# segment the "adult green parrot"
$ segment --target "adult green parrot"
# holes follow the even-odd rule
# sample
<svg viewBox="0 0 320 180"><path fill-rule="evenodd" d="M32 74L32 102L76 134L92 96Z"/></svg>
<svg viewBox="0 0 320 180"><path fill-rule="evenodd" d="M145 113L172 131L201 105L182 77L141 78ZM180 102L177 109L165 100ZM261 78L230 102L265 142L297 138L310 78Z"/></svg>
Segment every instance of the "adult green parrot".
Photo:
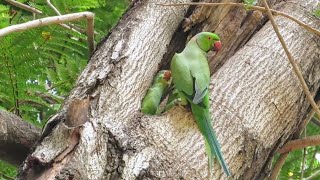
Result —
<svg viewBox="0 0 320 180"><path fill-rule="evenodd" d="M161 112L160 108L159 110L159 105L164 94L168 89L171 83L172 78L171 77L171 72L168 70L162 70L154 78L152 86L150 87L143 100L142 101L142 105L141 112L142 112L149 115L160 114Z"/></svg>
<svg viewBox="0 0 320 180"><path fill-rule="evenodd" d="M210 173L213 167L213 161L216 156L225 173L230 177L231 174L225 161L222 155L221 149L212 126L209 110L209 96L208 89L210 81L210 72L207 57L207 52L212 49L217 51L221 48L221 44L219 36L213 33L207 32L201 32L192 38L187 44L184 50L180 53L176 53L172 58L171 65L172 80L176 89L180 92L180 96L184 96L190 104L193 115L200 131L204 136L206 144L206 151L208 156Z"/></svg>

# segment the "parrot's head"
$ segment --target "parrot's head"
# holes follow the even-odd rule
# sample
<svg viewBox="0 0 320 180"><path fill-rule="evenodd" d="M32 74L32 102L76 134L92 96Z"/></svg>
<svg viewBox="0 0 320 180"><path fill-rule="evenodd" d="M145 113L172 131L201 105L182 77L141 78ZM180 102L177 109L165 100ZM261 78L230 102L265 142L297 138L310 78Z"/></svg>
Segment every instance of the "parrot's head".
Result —
<svg viewBox="0 0 320 180"><path fill-rule="evenodd" d="M171 71L169 70L164 70L160 71L155 79L156 82L159 82L164 83L170 85L172 80Z"/></svg>
<svg viewBox="0 0 320 180"><path fill-rule="evenodd" d="M215 51L219 51L221 49L222 45L220 41L220 39L218 35L210 32L200 32L202 33L198 33L195 37L196 41L198 45L203 51L208 52L208 51L213 49Z"/></svg>

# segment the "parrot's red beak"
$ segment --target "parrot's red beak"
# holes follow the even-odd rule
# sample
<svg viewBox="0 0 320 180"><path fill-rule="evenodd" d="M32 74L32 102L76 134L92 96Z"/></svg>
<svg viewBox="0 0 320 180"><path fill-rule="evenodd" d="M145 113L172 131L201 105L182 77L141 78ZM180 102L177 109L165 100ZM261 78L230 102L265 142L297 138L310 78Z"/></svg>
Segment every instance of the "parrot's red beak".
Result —
<svg viewBox="0 0 320 180"><path fill-rule="evenodd" d="M164 72L164 77L162 78L168 81L170 80L171 76L171 71L168 71L168 70Z"/></svg>
<svg viewBox="0 0 320 180"><path fill-rule="evenodd" d="M213 50L217 52L222 48L222 46L221 41L216 41L213 45Z"/></svg>

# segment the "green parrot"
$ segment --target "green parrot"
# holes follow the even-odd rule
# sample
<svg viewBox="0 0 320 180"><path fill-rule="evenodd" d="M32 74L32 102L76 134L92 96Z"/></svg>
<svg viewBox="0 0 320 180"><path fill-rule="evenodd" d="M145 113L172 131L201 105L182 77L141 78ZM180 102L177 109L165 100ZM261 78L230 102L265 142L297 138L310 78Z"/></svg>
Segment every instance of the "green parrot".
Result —
<svg viewBox="0 0 320 180"><path fill-rule="evenodd" d="M185 48L181 53L177 53L173 56L170 67L171 67L172 79L175 88L180 92L179 95L184 97L190 104L192 113L200 131L203 135L206 143L206 152L208 156L210 173L213 168L213 161L216 156L225 173L229 176L232 176L222 155L221 149L212 126L209 110L209 94L208 90L210 81L210 72L207 57L207 52L213 48L216 52L221 48L221 44L219 36L213 33L207 32L201 32L193 37L187 44Z"/></svg>
<svg viewBox="0 0 320 180"><path fill-rule="evenodd" d="M142 101L142 105L141 112L145 114L152 115L156 114L160 114L161 112L159 105L164 94L168 89L171 83L172 78L171 77L171 71L167 70L162 70L156 75L153 81L153 83L151 87L149 89Z"/></svg>
<svg viewBox="0 0 320 180"><path fill-rule="evenodd" d="M172 91L169 96L167 102L167 103L164 110L165 112L169 110L175 106L177 105L186 106L188 105L188 102L186 98L184 98L177 89L174 89L174 87L171 87Z"/></svg>

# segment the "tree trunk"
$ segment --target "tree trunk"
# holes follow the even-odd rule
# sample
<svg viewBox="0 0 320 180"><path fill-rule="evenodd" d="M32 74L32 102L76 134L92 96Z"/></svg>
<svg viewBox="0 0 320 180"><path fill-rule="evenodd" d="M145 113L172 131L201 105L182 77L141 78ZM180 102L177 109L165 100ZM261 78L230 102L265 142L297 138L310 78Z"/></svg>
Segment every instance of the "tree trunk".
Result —
<svg viewBox="0 0 320 180"><path fill-rule="evenodd" d="M165 7L154 5L159 1L152 0L136 1L105 40L97 48L88 65L79 78L76 85L59 113L49 120L43 132L42 137L37 147L24 163L19 176L20 179L143 179L203 179L207 178L207 157L204 150L204 142L190 112L178 106L160 116L146 116L139 111L141 102L156 72L165 66L175 51L181 50L187 37L180 25L187 11L186 7ZM263 20L261 13L254 12L248 15L244 10L231 7L217 7L211 9L203 20L198 22L190 17L186 26L193 27L190 34L200 30L215 31L221 35L225 51L214 56L221 62L212 66L214 74L210 85L212 119L225 158L235 179L261 179L269 174L268 165L277 148L289 139L309 111L310 107L269 22L265 25L245 44ZM320 84L319 37L309 33L292 22L277 16L276 21L296 61L300 66L311 92L315 96ZM279 6L281 10L319 28L319 19L309 15L315 1L287 2ZM218 164L214 164L214 175L216 179L226 179ZM203 8L194 12L203 12ZM227 34L235 34L233 38ZM227 29L230 33L222 32Z"/></svg>
<svg viewBox="0 0 320 180"><path fill-rule="evenodd" d="M22 120L20 117L8 112L0 110L0 159L8 162L17 166L19 166L30 152L32 147L38 139L40 134L40 129L37 128Z"/></svg>

